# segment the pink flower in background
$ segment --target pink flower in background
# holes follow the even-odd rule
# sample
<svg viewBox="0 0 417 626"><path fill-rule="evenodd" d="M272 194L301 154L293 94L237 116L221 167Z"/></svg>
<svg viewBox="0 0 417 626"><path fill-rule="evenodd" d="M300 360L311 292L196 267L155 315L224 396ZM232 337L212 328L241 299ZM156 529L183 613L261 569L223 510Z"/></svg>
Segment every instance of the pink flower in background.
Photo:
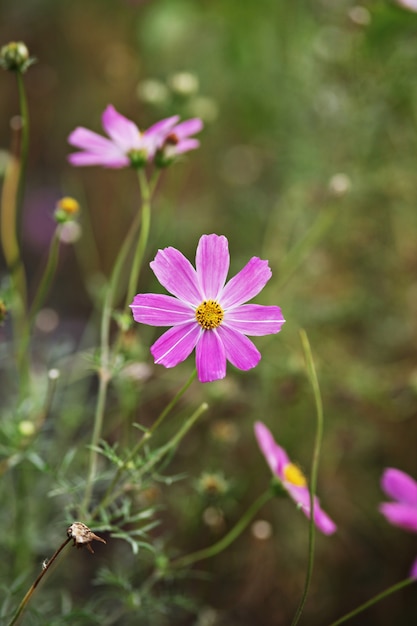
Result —
<svg viewBox="0 0 417 626"><path fill-rule="evenodd" d="M417 0L397 0L397 4L398 4L404 8L408 9L412 11L417 12Z"/></svg>
<svg viewBox="0 0 417 626"><path fill-rule="evenodd" d="M253 257L239 273L226 283L230 260L227 237L211 234L200 237L196 255L196 270L178 249L170 247L160 250L150 265L159 281L173 296L161 294L140 294L135 297L131 307L135 321L154 326L172 326L150 347L155 362L169 368L183 362L196 347L196 364L199 380L203 383L225 378L227 360L240 370L249 370L257 365L261 356L254 344L248 339L246 335L259 336L277 333L285 321L279 307L244 303L256 296L263 288L272 275L267 261Z"/></svg>
<svg viewBox="0 0 417 626"><path fill-rule="evenodd" d="M131 166L141 166L153 159L157 151L163 150L165 144L175 146L173 156L198 147L199 143L196 139L191 139L189 136L202 129L202 121L196 118L178 124L179 116L174 116L160 121L142 133L134 122L117 112L113 106L109 105L102 114L102 125L109 138L105 137L83 127L78 127L68 136L68 143L82 151L69 154L68 159L71 164L77 166L84 166L99 165L110 168L121 168Z"/></svg>
<svg viewBox="0 0 417 626"><path fill-rule="evenodd" d="M306 480L300 469L294 464L290 460L285 450L276 443L269 429L261 422L256 422L254 428L256 438L262 453L272 472L279 480L285 490L307 517L310 518L310 495ZM329 535L335 532L337 527L327 514L321 508L318 498L314 496L314 522L318 529L325 534Z"/></svg>
<svg viewBox="0 0 417 626"><path fill-rule="evenodd" d="M393 468L386 468L381 479L381 487L387 496L391 497L395 501L383 503L379 506L379 510L391 524L412 532L417 532L417 483L411 476L400 470ZM417 558L413 564L410 573L410 577L417 578Z"/></svg>

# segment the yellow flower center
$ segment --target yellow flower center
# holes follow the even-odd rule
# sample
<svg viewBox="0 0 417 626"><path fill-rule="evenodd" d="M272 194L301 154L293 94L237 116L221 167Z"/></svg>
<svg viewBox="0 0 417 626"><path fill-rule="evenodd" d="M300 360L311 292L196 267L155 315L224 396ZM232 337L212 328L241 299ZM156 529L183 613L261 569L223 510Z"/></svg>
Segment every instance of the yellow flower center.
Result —
<svg viewBox="0 0 417 626"><path fill-rule="evenodd" d="M195 313L195 317L198 323L206 330L211 330L218 327L221 323L225 314L219 304L215 301L211 300L207 300L202 302L197 308Z"/></svg>
<svg viewBox="0 0 417 626"><path fill-rule="evenodd" d="M292 463L290 463L284 467L284 476L285 480L298 487L306 487L307 483L306 479L299 467Z"/></svg>
<svg viewBox="0 0 417 626"><path fill-rule="evenodd" d="M60 199L57 204L56 208L64 212L68 215L72 215L76 214L80 210L80 206L78 202L74 198L66 196Z"/></svg>

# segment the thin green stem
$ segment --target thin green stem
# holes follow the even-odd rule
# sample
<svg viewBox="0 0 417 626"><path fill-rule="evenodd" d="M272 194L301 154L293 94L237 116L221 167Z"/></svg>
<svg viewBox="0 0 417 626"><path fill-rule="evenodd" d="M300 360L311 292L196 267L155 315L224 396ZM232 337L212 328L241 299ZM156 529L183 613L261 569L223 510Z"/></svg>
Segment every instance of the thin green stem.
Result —
<svg viewBox="0 0 417 626"><path fill-rule="evenodd" d="M338 626L343 623L356 616L368 608L377 603L381 600L398 591L412 584L417 582L415 578L408 578L395 584L384 591L376 595L352 611L335 621L330 624L330 626Z"/></svg>
<svg viewBox="0 0 417 626"><path fill-rule="evenodd" d="M22 123L21 133L20 156L21 167L19 181L19 187L17 199L17 207L18 215L20 215L22 210L24 193L25 179L27 164L29 149L29 113L27 100L22 72L18 71L16 73L17 79L19 99L20 112Z"/></svg>
<svg viewBox="0 0 417 626"><path fill-rule="evenodd" d="M202 403L191 416L168 442L151 455L147 462L135 474L135 479L137 483L143 476L148 473L172 450L176 447L201 415L208 410L208 403ZM120 487L120 488L109 493L105 505L109 504L125 493L124 485ZM99 509L98 506L91 517L95 516Z"/></svg>
<svg viewBox="0 0 417 626"><path fill-rule="evenodd" d="M19 605L12 619L7 626L14 626L25 609L28 603L35 591L39 584L50 568L58 556L72 538L68 537L61 545L47 562L38 576L25 595L23 599Z"/></svg>
<svg viewBox="0 0 417 626"><path fill-rule="evenodd" d="M142 199L142 208L141 215L142 217L140 234L138 244L136 248L131 269L126 297L125 306L126 311L131 302L136 292L139 275L143 261L149 237L151 218L151 202L153 191L154 191L159 173L157 170L153 177L149 182L143 169L138 169L138 176Z"/></svg>
<svg viewBox="0 0 417 626"><path fill-rule="evenodd" d="M140 222L140 212L138 212L126 236L115 263L103 306L100 330L100 349L99 388L98 392L89 460L89 466L84 497L81 508L81 512L86 516L92 493L93 486L96 475L98 458L97 446L101 435L107 396L107 390L111 379L110 362L110 329L112 312L117 286L121 272L132 244Z"/></svg>
<svg viewBox="0 0 417 626"><path fill-rule="evenodd" d="M136 457L139 452L145 444L150 439L157 429L172 410L190 386L196 377L197 372L195 368L190 377L164 409L152 425L143 435L138 442L132 449L123 462L118 468L114 476L101 501L94 510L91 517L94 519L100 508L107 505L112 498L113 500L113 490L123 474L132 459Z"/></svg>
<svg viewBox="0 0 417 626"><path fill-rule="evenodd" d="M214 544L208 547L178 558L173 560L170 564L171 567L178 568L184 568L189 566L198 561L213 557L225 549L239 537L262 506L273 497L273 493L269 490L259 497L251 506L237 523L224 537Z"/></svg>
<svg viewBox="0 0 417 626"><path fill-rule="evenodd" d="M291 626L296 626L300 618L305 605L313 572L315 540L314 505L314 496L316 491L321 444L323 436L323 408L319 384L309 341L306 333L303 329L299 332L306 362L307 372L313 392L315 402L317 422L316 423L316 432L313 453L311 472L310 491L310 510L309 533L309 548L307 569L304 588L302 596Z"/></svg>
<svg viewBox="0 0 417 626"><path fill-rule="evenodd" d="M51 286L56 270L58 264L60 243L60 234L62 229L62 225L58 225L51 240L46 266L33 302L30 308L28 320L29 329L32 325L36 316L43 304Z"/></svg>

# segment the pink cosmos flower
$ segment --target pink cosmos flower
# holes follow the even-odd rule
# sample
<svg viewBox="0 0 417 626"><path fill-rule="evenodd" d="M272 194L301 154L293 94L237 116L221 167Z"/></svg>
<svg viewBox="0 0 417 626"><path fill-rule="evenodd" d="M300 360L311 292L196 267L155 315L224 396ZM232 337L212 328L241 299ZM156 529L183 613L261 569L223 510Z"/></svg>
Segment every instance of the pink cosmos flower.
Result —
<svg viewBox="0 0 417 626"><path fill-rule="evenodd" d="M379 510L391 524L412 532L417 532L417 483L411 476L400 470L393 468L386 468L381 479L381 487L387 496L391 497L395 501L380 504ZM410 573L410 577L417 578L417 558L413 564Z"/></svg>
<svg viewBox="0 0 417 626"><path fill-rule="evenodd" d="M135 321L154 326L172 326L150 347L155 362L168 368L173 367L186 359L196 347L197 376L202 383L225 378L227 360L240 370L249 370L257 365L262 356L246 335L260 336L279 332L284 321L280 308L276 306L263 306L255 304L243 304L258 294L269 280L272 274L267 261L253 256L242 270L226 283L230 260L227 237L211 234L200 237L196 255L196 270L178 249L170 247L160 250L150 265L159 281L173 296L158 294L140 294L135 297L131 307Z"/></svg>
<svg viewBox="0 0 417 626"><path fill-rule="evenodd" d="M157 151L161 151L166 143L175 145L173 156L198 147L199 142L189 136L202 129L202 122L197 118L177 124L180 116L174 116L160 121L142 133L135 123L117 112L113 106L109 105L102 114L102 125L109 138L104 137L83 127L78 127L68 136L68 143L82 151L68 155L68 160L72 165L79 166L99 165L110 168L122 168L131 165L140 166L153 159Z"/></svg>
<svg viewBox="0 0 417 626"><path fill-rule="evenodd" d="M397 0L397 4L401 6L414 12L417 12L417 0Z"/></svg>
<svg viewBox="0 0 417 626"><path fill-rule="evenodd" d="M290 460L285 450L276 443L269 429L261 422L256 422L254 428L256 438L259 446L272 472L279 480L285 490L307 517L310 518L310 495L306 480L300 469L294 464ZM318 498L314 495L314 522L318 529L325 534L329 535L335 532L337 527L327 514L321 508Z"/></svg>

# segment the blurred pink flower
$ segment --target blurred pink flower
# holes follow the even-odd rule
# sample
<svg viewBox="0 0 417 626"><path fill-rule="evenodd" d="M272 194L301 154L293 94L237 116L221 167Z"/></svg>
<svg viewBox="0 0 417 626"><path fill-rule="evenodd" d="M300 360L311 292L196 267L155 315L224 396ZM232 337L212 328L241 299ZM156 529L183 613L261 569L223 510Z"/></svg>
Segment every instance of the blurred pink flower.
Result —
<svg viewBox="0 0 417 626"><path fill-rule="evenodd" d="M174 116L160 121L142 133L135 123L117 112L113 106L109 105L102 114L102 125L109 138L104 137L83 127L78 127L68 136L68 143L82 151L69 154L68 159L71 164L77 166L99 165L110 168L121 168L129 166L141 166L154 158L155 154L165 150L164 146L174 146L170 160L176 155L198 147L199 143L196 139L191 139L189 136L202 129L202 121L196 118L178 124L179 116Z"/></svg>
<svg viewBox="0 0 417 626"><path fill-rule="evenodd" d="M400 470L393 468L386 468L381 479L381 487L387 496L391 497L395 501L380 504L379 510L391 524L412 532L417 532L417 483L411 476ZM417 558L413 564L410 573L410 577L417 578Z"/></svg>
<svg viewBox="0 0 417 626"><path fill-rule="evenodd" d="M306 480L300 469L294 464L290 460L285 450L276 443L269 429L261 422L256 422L254 428L256 438L259 446L272 472L279 480L285 490L307 517L310 518L310 495ZM314 522L318 529L325 534L329 535L335 532L337 528L335 524L325 512L321 508L318 498L314 495Z"/></svg>
<svg viewBox="0 0 417 626"><path fill-rule="evenodd" d="M230 260L227 237L211 234L200 237L196 255L196 270L178 249L170 247L160 250L150 265L160 283L175 297L162 294L138 294L131 305L134 321L155 326L172 326L150 348L156 363L171 368L184 361L196 347L196 364L199 380L203 383L225 378L227 360L240 370L249 370L257 365L262 356L246 335L260 336L279 332L285 320L279 307L244 303L256 296L263 288L272 275L267 261L253 257L239 273L226 283Z"/></svg>
<svg viewBox="0 0 417 626"><path fill-rule="evenodd" d="M397 4L398 4L403 7L412 11L417 12L417 0L397 0Z"/></svg>

